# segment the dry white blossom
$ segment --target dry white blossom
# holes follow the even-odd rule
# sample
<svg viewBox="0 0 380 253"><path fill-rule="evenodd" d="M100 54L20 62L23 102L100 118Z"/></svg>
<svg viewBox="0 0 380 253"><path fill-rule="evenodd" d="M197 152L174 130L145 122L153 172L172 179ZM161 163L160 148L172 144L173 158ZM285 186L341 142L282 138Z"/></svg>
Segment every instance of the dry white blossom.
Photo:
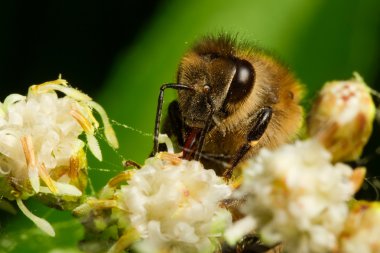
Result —
<svg viewBox="0 0 380 253"><path fill-rule="evenodd" d="M357 174L349 166L342 164L331 164L331 155L317 142L313 140L307 140L285 145L274 151L270 151L266 149L261 150L257 157L247 162L243 169L243 181L241 186L235 193L236 197L245 198L245 202L241 207L241 212L250 217L252 226L260 235L263 242L269 245L280 242L284 243L285 251L294 253L315 252L329 252L337 245L337 237L341 231L348 213L347 201L350 200L364 176L363 170L357 170ZM230 241L236 239L232 233L225 233L233 239L226 238Z"/></svg>
<svg viewBox="0 0 380 253"><path fill-rule="evenodd" d="M231 214L225 209L221 207L220 202L230 196L232 189L212 170L206 170L200 162L183 160L171 153L159 153L154 157L147 159L143 167L139 169L124 172L109 181L98 199L91 198L84 204L74 210L75 214L97 220L117 220L119 234L117 242L107 252L123 252L127 248L133 247L138 252L192 253L201 252L212 252L220 246L218 239L222 238L223 231L232 221ZM96 214L102 214L94 210L112 208L112 217L105 216L97 217ZM117 187L123 179L129 183ZM105 230L104 226L97 230ZM135 241L131 240L137 235Z"/></svg>
<svg viewBox="0 0 380 253"><path fill-rule="evenodd" d="M53 81L31 86L27 95L11 94L0 105L0 195L10 200L16 199L20 209L40 227L50 235L54 235L53 230L42 224L39 218L34 219L20 200L38 193L47 193L59 196L65 195L77 197L82 195L81 189L77 188L72 182L78 179L78 171L86 167L86 159L83 150L85 144L79 137L83 132L86 136L90 150L100 160L101 154L98 143L94 136L95 132L99 125L92 113L92 109L97 110L103 119L105 131L111 145L117 148L117 143L115 135L103 109L86 95L75 89L68 86L65 80L60 79ZM56 91L62 92L63 96L59 97Z"/></svg>
<svg viewBox="0 0 380 253"><path fill-rule="evenodd" d="M216 248L211 239L221 236L223 225L215 230L215 224L222 224L227 225L231 218L228 212L219 206L220 201L230 196L231 188L225 184L221 178L217 177L213 170L206 170L199 162L182 160L177 158L174 162L156 158L152 158L147 160L144 166L133 175L132 179L117 192L120 208L127 210L131 224L140 234L144 240L139 248L146 252L212 252Z"/></svg>
<svg viewBox="0 0 380 253"><path fill-rule="evenodd" d="M340 237L340 244L339 249L335 252L342 253L376 253L380 252L380 202L373 202L359 201L354 203L350 210L349 216L345 224L344 230Z"/></svg>

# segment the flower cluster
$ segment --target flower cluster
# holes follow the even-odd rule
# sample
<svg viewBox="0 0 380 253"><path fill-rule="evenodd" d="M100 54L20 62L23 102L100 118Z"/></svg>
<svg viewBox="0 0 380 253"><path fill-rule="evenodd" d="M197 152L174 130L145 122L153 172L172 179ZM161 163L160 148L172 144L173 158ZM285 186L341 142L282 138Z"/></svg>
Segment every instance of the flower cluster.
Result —
<svg viewBox="0 0 380 253"><path fill-rule="evenodd" d="M126 245L125 240L130 240L132 228L139 236L140 241L133 246L140 252L214 252L217 246L216 238L221 237L223 229L231 222L231 216L228 211L220 207L220 201L229 197L231 190L212 170L205 170L200 162L183 160L170 153L160 153L155 157L147 159L143 167L128 174L128 184L113 190L110 190L119 179L113 179L103 191L98 200L90 199L83 205L74 210L77 214L86 215L86 210L93 210L90 216L94 216L94 208L102 209L112 207L112 213L111 217L116 218L119 228L124 228L123 232L118 235L119 239L108 252L117 252L131 245ZM122 236L129 233L129 237ZM121 178L126 176L123 172Z"/></svg>
<svg viewBox="0 0 380 253"><path fill-rule="evenodd" d="M299 141L292 145L285 145L274 151L263 149L255 159L249 161L245 166L242 185L235 193L235 197L246 198L245 203L240 207L241 212L252 217L254 228L258 230L264 243L269 245L277 243L284 242L285 249L290 252L329 252L338 244L336 239L342 228L348 213L347 201L351 199L357 188L354 178L356 173L348 166L343 164L331 164L331 155L317 142L313 140ZM362 174L362 170L356 172Z"/></svg>
<svg viewBox="0 0 380 253"><path fill-rule="evenodd" d="M118 144L115 135L103 109L89 97L85 94L68 86L65 80L59 79L38 85L31 86L27 95L11 94L0 105L0 195L9 200L16 200L20 209L40 227L41 219L28 212L21 200L37 194L49 194L59 198L70 199L70 196L75 198L80 197L86 185L87 175L86 169L87 165L86 158L84 151L85 142L79 138L82 133L86 135L89 148L97 158L101 160L101 152L95 136L95 131L99 125L92 113L93 108L102 116L106 134L111 145L116 148ZM54 231L49 228L43 230L54 236ZM62 97L58 96L57 91L63 93Z"/></svg>
<svg viewBox="0 0 380 253"><path fill-rule="evenodd" d="M274 150L261 149L255 158L240 162L230 186L212 170L206 170L200 162L180 159L180 155L174 154L172 143L166 135L159 135L159 142L164 142L169 150L147 159L142 167L134 163L136 168L125 170L110 180L97 196L82 196L87 182L87 161L85 151L86 146L97 159L102 160L102 155L96 136L100 126L93 113L97 112L102 120L105 138L111 147L118 148L118 142L104 109L85 94L68 86L65 80L60 79L30 87L27 96L15 94L8 96L0 106L0 208L11 210L10 201L15 201L22 212L47 234L54 236L54 230L48 222L32 214L22 202L33 195L50 204L65 203L60 208L74 209L73 214L80 217L85 229L85 238L80 244L82 251L94 253L119 253L129 251L144 253L156 253L229 252L228 244L237 244L236 251L249 251L250 246L275 247L286 252L303 253L348 253L357 252L374 253L380 251L380 204L376 202L355 201L354 196L362 184L366 173L366 168L353 169L342 162L358 159L372 131L375 109L369 89L357 73L353 80L329 82L323 87L309 115L307 128L308 138L283 145ZM265 245L259 245L251 236L258 236ZM253 239L245 245L243 238Z"/></svg>
<svg viewBox="0 0 380 253"><path fill-rule="evenodd" d="M369 89L357 73L353 80L328 82L322 89L308 117L308 127L309 139L285 145L273 151L262 149L257 156L241 165L242 170L241 185L234 193L235 198L242 199L243 204L237 208L245 217L237 221L225 234L227 241L232 245L245 234L256 232L265 244L270 245L282 243L285 252L340 252L379 252L378 215L378 204L364 204L360 202L349 208L356 192L360 187L364 179L366 168L354 169L340 162L358 159L372 131L375 109Z"/></svg>

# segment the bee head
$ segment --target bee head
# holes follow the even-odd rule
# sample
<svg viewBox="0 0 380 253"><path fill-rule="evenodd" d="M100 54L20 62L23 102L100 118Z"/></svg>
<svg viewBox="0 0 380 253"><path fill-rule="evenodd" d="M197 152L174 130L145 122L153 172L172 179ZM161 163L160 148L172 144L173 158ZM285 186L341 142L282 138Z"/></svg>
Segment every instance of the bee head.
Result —
<svg viewBox="0 0 380 253"><path fill-rule="evenodd" d="M210 112L213 108L214 113L219 119L223 119L233 112L237 105L243 102L250 94L254 86L255 78L255 71L253 65L247 60L236 57L232 46L223 40L219 41L211 40L207 43L203 41L194 47L193 51L189 52L182 60L178 70L177 79L178 83L184 84L190 87L192 90L182 90L178 92L178 99L183 118L186 124L191 127L203 128Z"/></svg>

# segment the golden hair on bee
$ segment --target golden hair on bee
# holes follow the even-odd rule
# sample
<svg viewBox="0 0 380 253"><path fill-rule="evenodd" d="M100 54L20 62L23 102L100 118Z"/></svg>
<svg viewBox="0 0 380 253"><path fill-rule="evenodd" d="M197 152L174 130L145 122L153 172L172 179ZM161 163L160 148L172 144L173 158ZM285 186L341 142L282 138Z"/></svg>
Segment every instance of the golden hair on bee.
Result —
<svg viewBox="0 0 380 253"><path fill-rule="evenodd" d="M235 37L223 34L216 36L206 36L199 40L183 57L180 62L177 74L177 83L162 86L161 92L168 87L178 89L178 99L170 104L167 118L163 127L163 132L168 134L182 150L184 159L199 159L207 168L213 169L220 175L224 174L228 179L231 175L232 170L237 164L255 155L263 147L272 149L292 140L300 130L303 120L303 108L299 105L302 95L302 86L285 66L263 50L250 45L246 42L238 42ZM156 123L156 132L158 135L160 109Z"/></svg>

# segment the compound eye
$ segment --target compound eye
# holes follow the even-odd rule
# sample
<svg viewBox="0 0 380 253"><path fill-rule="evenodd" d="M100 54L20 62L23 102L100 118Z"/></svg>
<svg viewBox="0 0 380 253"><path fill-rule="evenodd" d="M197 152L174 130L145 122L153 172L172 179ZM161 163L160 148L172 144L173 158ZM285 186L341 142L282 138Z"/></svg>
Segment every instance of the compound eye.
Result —
<svg viewBox="0 0 380 253"><path fill-rule="evenodd" d="M236 71L232 81L230 85L226 100L227 104L229 102L236 103L240 101L249 95L254 85L255 77L255 72L253 67L251 63L246 60L237 59L235 62Z"/></svg>

